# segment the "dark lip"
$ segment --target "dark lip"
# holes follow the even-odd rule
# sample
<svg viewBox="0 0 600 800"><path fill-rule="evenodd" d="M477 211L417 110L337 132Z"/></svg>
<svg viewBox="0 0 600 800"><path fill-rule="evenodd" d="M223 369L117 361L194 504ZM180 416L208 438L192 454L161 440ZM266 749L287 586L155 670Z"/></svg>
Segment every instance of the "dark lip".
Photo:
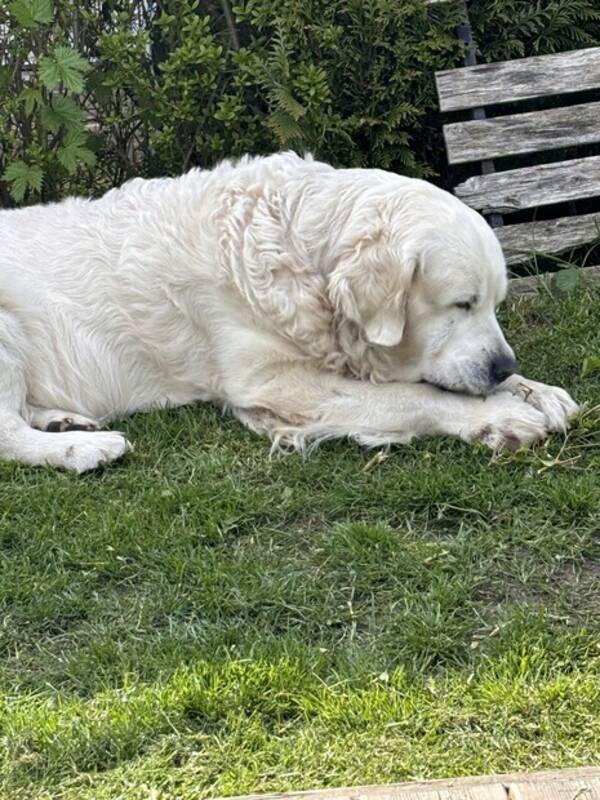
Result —
<svg viewBox="0 0 600 800"><path fill-rule="evenodd" d="M484 392L476 392L470 391L464 388L452 388L446 385L436 382L424 380L420 382L433 386L438 389L445 392L459 394L476 397L482 397L484 398L490 395L496 387L490 387Z"/></svg>
<svg viewBox="0 0 600 800"><path fill-rule="evenodd" d="M440 383L434 382L432 381L422 380L421 383L432 386L442 391L450 393L459 393L457 389L452 389Z"/></svg>

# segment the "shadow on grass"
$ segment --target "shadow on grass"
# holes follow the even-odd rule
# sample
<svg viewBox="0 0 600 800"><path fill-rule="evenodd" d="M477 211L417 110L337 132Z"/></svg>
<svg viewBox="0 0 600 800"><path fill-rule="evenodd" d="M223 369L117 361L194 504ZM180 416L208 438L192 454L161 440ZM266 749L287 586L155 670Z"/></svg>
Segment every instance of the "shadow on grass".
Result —
<svg viewBox="0 0 600 800"><path fill-rule="evenodd" d="M511 300L504 322L527 376L568 387L587 408L567 438L555 436L544 446L493 459L485 449L450 440L429 440L393 450L382 460L346 441L326 444L310 458L268 459L268 445L209 406L136 416L121 425L136 444L136 453L117 467L83 477L0 464L0 561L2 725L5 793L30 792L29 797L142 797L148 786L158 786L169 797L397 779L408 777L584 763L599 742L598 641L600 622L595 586L598 578L600 481L599 421L600 373L591 360L600 355L600 291L592 288Z"/></svg>

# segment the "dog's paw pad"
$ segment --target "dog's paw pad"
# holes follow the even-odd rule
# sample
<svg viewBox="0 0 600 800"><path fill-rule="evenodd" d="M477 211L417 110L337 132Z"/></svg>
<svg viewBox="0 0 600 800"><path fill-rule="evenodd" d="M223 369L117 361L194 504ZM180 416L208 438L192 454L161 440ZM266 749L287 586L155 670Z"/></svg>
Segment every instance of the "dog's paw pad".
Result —
<svg viewBox="0 0 600 800"><path fill-rule="evenodd" d="M505 449L512 451L518 450L525 443L509 430L500 430L490 425L481 430L475 438L483 444L494 450Z"/></svg>
<svg viewBox="0 0 600 800"><path fill-rule="evenodd" d="M472 438L481 442L493 450L507 449L516 450L525 445L546 438L548 434L546 418L541 412L508 393L503 393L491 396L484 401L479 408L478 423L474 429L475 433Z"/></svg>
<svg viewBox="0 0 600 800"><path fill-rule="evenodd" d="M93 421L84 421L85 418L81 418L81 421L72 417L66 417L64 418L50 421L46 427L46 432L59 433L70 431L86 431L91 432L99 430L100 428L99 424Z"/></svg>
<svg viewBox="0 0 600 800"><path fill-rule="evenodd" d="M101 424L95 420L78 414L67 412L54 410L36 410L33 415L31 421L31 425L36 429L52 433L61 433L73 431L95 432L101 430Z"/></svg>

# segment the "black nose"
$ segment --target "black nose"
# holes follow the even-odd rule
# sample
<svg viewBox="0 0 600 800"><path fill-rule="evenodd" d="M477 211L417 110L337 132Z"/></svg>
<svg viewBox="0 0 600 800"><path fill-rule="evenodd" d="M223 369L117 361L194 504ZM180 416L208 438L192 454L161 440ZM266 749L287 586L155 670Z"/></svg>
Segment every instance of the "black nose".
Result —
<svg viewBox="0 0 600 800"><path fill-rule="evenodd" d="M517 371L517 363L513 356L501 355L493 358L490 367L490 374L491 382L496 385L501 383Z"/></svg>

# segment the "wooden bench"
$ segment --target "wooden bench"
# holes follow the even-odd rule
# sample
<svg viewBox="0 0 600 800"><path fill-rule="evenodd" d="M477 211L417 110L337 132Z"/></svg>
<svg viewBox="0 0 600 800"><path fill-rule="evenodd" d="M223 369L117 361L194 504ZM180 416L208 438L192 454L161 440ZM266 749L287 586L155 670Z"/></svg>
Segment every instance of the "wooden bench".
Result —
<svg viewBox="0 0 600 800"><path fill-rule="evenodd" d="M600 239L600 212L511 224L500 215L600 196L600 155L574 158L499 171L493 160L501 157L544 152L600 142L600 101L584 102L562 107L487 117L485 107L519 103L537 98L565 95L600 88L600 46L569 52L465 67L437 72L435 77L441 112L470 111L471 120L446 123L443 128L449 164L455 165L481 161L484 173L469 178L455 187L455 194L467 204L487 216L502 245L509 264L523 262L536 253L556 254ZM474 47L470 56L474 62Z"/></svg>

